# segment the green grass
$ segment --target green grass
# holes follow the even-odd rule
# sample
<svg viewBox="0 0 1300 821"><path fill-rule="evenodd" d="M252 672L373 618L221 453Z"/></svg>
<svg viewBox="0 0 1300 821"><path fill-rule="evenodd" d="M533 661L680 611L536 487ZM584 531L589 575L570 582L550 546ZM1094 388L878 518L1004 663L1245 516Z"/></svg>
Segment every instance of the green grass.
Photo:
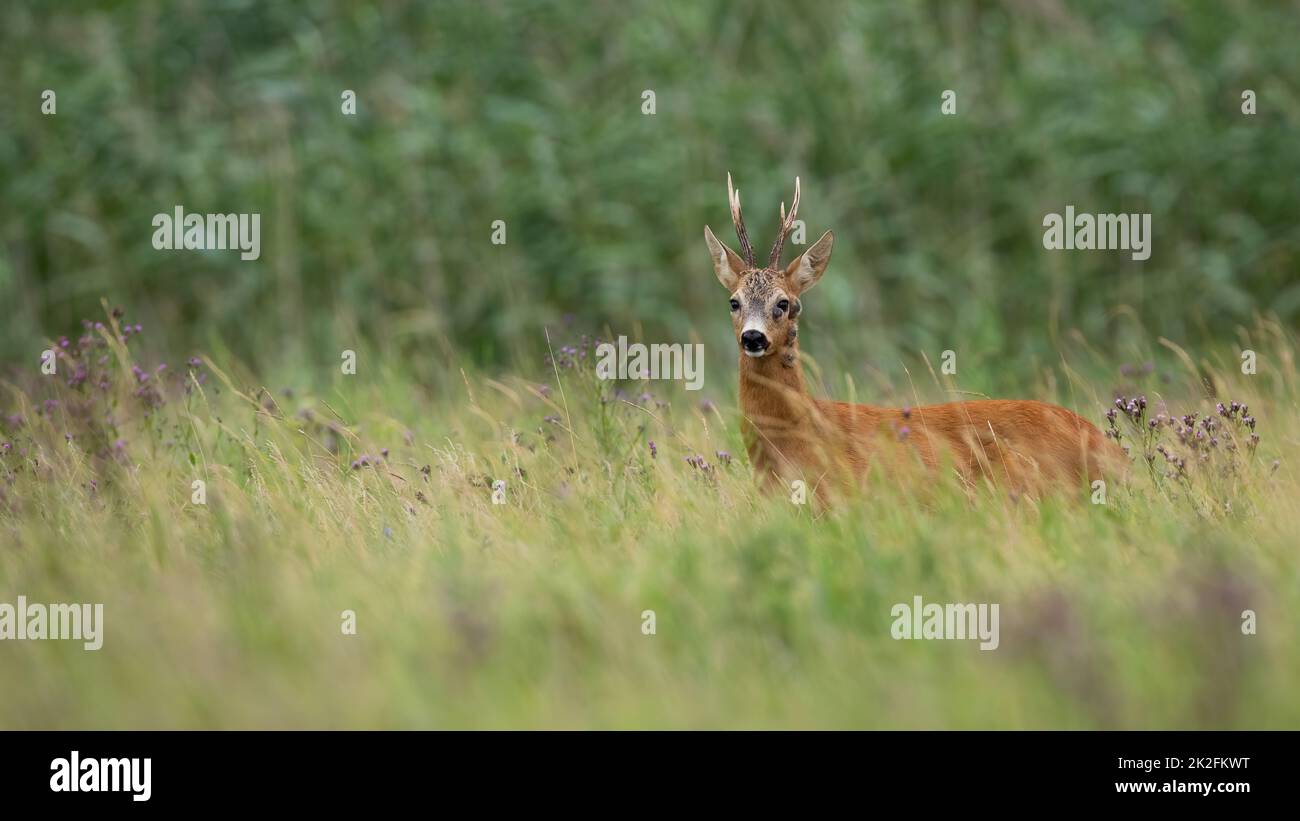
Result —
<svg viewBox="0 0 1300 821"><path fill-rule="evenodd" d="M1300 384L1296 371L1300 66L1291 6L1275 3L866 3L832 0L811 11L780 2L327 2L311 6L229 3L13 3L0 27L0 307L0 497L0 600L104 602L108 633L99 652L72 642L0 641L0 727L1300 727L1297 535L1300 531ZM859 497L822 512L756 492L736 423L734 343L700 232L706 222L726 241L725 174L734 172L760 254L799 175L809 238L836 231L835 257L802 322L819 394L897 406L983 395L1054 400L1099 423L1117 391L1182 415L1242 399L1259 419L1260 446L1190 467L1185 481L1142 466L1099 507L1084 490L1040 502L938 485L918 498L901 477L875 476ZM703 392L628 385L625 403L583 369L540 369L546 328L558 347L575 327L663 342L701 341L709 355ZM93 334L94 372L80 388L35 373L39 351L104 298L129 304L146 332L126 349ZM1001 646L891 640L889 609L920 594L928 602L990 602L1001 606ZM1153 255L1044 252L1041 219L1072 204L1081 212L1151 214ZM180 205L195 213L261 213L262 256L153 250L151 217ZM202 351L207 363L192 372L175 359L157 397L130 370ZM943 349L959 353L956 378L930 377ZM359 352L356 376L338 373L342 349ZM1242 375L1238 354L1257 350L1259 374ZM341 90L357 92L356 117L341 114ZM358 635L341 634L341 611L356 611ZM508 222L507 245L490 244L495 219ZM945 89L957 92L957 115L939 113ZM44 90L57 91L57 114L40 113ZM1258 634L1240 632L1245 609L1257 612ZM207 505L190 502L195 479L207 482ZM655 610L657 634L642 635L642 611ZM1257 93L1257 114L1242 114L1243 89ZM657 92L656 115L641 114L644 90ZM506 481L506 505L491 504L496 480ZM350 466L389 448L379 465Z"/></svg>
<svg viewBox="0 0 1300 821"><path fill-rule="evenodd" d="M1191 465L1185 483L1136 470L1129 486L1110 488L1106 506L1089 504L1086 493L1014 502L992 488L968 497L942 477L923 503L897 489L896 477L875 477L862 496L823 512L758 492L747 467L725 365L711 372L716 409L655 385L647 408L617 399L583 367L515 376L456 373L436 389L411 379L397 361L362 350L357 375L318 379L319 393L286 392L220 356L166 384L165 403L148 414L128 363L156 361L105 339L94 351L110 357L79 390L37 375L6 387L3 404L25 418L0 422L12 449L0 457L0 588L5 600L104 602L104 648L88 653L76 642L0 641L0 727L854 727L899 728L1300 727L1296 534L1300 529L1300 411L1294 340L1265 322L1242 336L1260 353L1259 374L1240 375L1234 350L1186 352L1189 366L1160 367L1133 386L1177 413L1214 411L1202 385L1250 404L1263 440L1256 451L1241 450L1229 477L1223 461ZM1001 646L986 653L970 642L892 640L890 608L918 594L929 602L997 602L1001 611ZM1116 375L1079 344L1066 362L1025 381L1020 396L1059 400L1100 423ZM868 391L858 373L858 397L901 403L949 398L946 384ZM356 611L358 635L341 634L343 610ZM194 479L207 482L207 505L190 503ZM1258 615L1258 635L1242 635L1241 613ZM656 611L656 634L641 633L644 610ZM505 505L491 503L495 480L506 481ZM377 466L350 465L387 447ZM901 367L884 369L901 386L909 380ZM685 462L694 453L706 457L707 472ZM312 381L286 367L283 382Z"/></svg>

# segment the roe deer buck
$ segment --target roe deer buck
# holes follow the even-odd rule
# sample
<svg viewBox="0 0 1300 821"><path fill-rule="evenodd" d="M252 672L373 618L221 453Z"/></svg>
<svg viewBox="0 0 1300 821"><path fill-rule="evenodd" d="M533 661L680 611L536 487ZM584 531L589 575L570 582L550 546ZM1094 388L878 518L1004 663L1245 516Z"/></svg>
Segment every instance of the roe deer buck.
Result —
<svg viewBox="0 0 1300 821"><path fill-rule="evenodd" d="M907 457L931 469L949 462L969 488L982 480L998 483L1017 493L1033 493L1125 472L1129 461L1123 451L1091 424L1067 409L1033 400L962 401L903 410L812 398L805 385L800 357L797 321L801 312L801 296L818 282L829 262L833 240L830 230L783 269L779 267L782 247L798 211L801 191L797 177L790 212L782 202L779 232L765 266L758 267L742 218L740 200L728 173L728 197L741 255L719 241L707 225L704 234L718 279L730 293L731 318L739 347L739 392L748 454L760 481L768 484L804 478L810 487L821 488L823 477L842 483L859 480L874 462L887 471L903 467Z"/></svg>

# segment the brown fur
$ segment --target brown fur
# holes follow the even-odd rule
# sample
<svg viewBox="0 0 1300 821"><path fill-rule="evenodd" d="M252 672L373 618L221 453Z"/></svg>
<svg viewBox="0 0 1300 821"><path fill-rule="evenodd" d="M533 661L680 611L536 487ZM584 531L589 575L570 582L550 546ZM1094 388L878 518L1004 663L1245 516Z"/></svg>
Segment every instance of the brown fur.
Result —
<svg viewBox="0 0 1300 821"><path fill-rule="evenodd" d="M988 481L1014 491L1038 496L1054 488L1072 487L1122 473L1127 457L1095 427L1068 409L1033 400L986 400L948 403L904 410L813 398L807 393L796 349L794 367L784 367L778 357L740 357L740 401L748 453L759 481L787 483L802 477L813 487L841 485L850 480L861 480L873 464L888 472L902 471L918 462L931 470L949 464L969 487Z"/></svg>

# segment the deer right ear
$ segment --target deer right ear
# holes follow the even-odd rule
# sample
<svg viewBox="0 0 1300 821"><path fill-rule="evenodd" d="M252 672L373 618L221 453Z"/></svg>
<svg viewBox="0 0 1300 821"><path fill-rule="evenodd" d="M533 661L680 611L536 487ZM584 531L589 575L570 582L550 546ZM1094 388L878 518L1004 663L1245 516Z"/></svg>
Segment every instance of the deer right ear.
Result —
<svg viewBox="0 0 1300 821"><path fill-rule="evenodd" d="M734 291L738 285L740 276L746 267L741 257L716 238L707 224L704 230L706 243L709 249L717 278L728 291Z"/></svg>

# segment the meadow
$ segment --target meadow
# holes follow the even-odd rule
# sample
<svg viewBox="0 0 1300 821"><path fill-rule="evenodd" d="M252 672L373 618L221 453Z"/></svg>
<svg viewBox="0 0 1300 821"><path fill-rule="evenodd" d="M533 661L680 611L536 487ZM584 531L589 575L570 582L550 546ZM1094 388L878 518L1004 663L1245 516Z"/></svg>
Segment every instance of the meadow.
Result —
<svg viewBox="0 0 1300 821"><path fill-rule="evenodd" d="M776 0L635 2L327 0L307 7L242 2L56 4L18 0L0 33L0 610L17 601L103 603L103 647L72 641L0 640L0 728L564 727L1169 728L1299 727L1300 384L1298 380L1300 59L1294 2L825 2L804 10ZM757 490L739 430L735 341L701 228L729 241L726 175L733 172L756 245L765 249L797 176L808 240L835 231L834 259L801 315L800 342L816 395L900 407L982 396L1056 401L1121 437L1134 466L1127 482L1034 500L948 481L873 474L859 494L828 510ZM599 381L591 364L594 338L703 347L700 391L676 382ZM913 600L999 604L1000 643L895 640L890 610ZM160 214L258 215L258 250L163 250L151 241ZM1045 214L1140 214L1143 253L1045 248Z"/></svg>
<svg viewBox="0 0 1300 821"><path fill-rule="evenodd" d="M1300 431L1294 339L1268 321L1243 334L1263 364L1255 375L1242 375L1235 354L1164 347L1111 374L1085 350L1025 390L1075 408L1104 428L1116 393L1145 399L1112 415L1134 458L1134 475L1096 504L1089 488L1042 499L1012 498L991 485L970 496L942 476L921 503L893 476L874 475L860 496L827 510L759 492L751 479L730 398L595 379L588 338L557 343L549 368L538 362L529 378L464 372L459 390L434 400L379 352L358 351L357 370L312 396L279 387L219 356L160 363L137 355L147 333L111 313L68 338L56 338L63 375L11 386L0 480L0 585L37 601L103 602L105 643L95 652L68 641L0 642L0 723L8 727L832 727L919 728L1273 727L1298 725L1295 543ZM1000 603L1001 640L994 652L967 641L905 641L891 637L892 605L925 601ZM960 394L960 379L915 379L901 366L874 399L906 406ZM1208 391L1248 406L1217 408ZM851 373L823 389L853 389Z"/></svg>

